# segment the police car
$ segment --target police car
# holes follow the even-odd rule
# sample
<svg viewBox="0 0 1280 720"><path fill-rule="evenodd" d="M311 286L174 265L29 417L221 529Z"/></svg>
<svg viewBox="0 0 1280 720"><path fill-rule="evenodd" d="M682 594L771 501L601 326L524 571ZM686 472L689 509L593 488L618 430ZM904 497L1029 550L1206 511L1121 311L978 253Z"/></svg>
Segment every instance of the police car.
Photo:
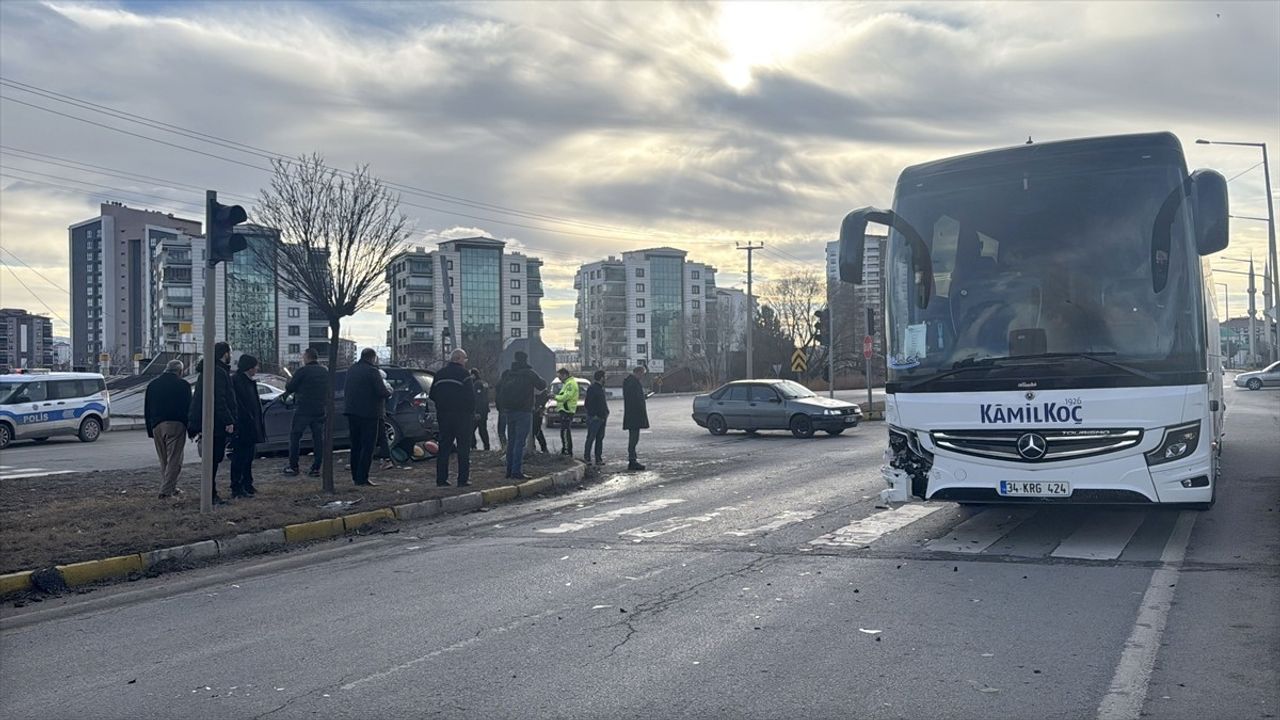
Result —
<svg viewBox="0 0 1280 720"><path fill-rule="evenodd" d="M83 442L95 442L110 425L109 396L103 375L94 373L53 372L41 374L0 374L0 449L6 448L13 440L29 439L40 443L55 435L75 435Z"/></svg>

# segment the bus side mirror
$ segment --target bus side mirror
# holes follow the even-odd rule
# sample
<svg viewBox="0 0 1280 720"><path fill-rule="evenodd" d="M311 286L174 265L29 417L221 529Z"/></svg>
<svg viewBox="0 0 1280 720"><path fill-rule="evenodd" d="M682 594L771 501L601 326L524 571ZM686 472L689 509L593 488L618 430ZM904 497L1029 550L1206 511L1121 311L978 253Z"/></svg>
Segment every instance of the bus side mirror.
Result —
<svg viewBox="0 0 1280 720"><path fill-rule="evenodd" d="M1191 178L1194 190L1194 228L1197 251L1202 256L1213 254L1227 248L1229 240L1229 213L1227 183L1224 177L1216 171L1202 169L1192 173Z"/></svg>
<svg viewBox="0 0 1280 720"><path fill-rule="evenodd" d="M850 212L842 221L839 243L839 271L841 282L861 284L866 235L866 225L871 222L888 226L897 231L906 241L911 250L912 271L916 282L916 305L921 308L927 307L933 293L934 280L930 250L916 229L909 223L892 211L867 207Z"/></svg>

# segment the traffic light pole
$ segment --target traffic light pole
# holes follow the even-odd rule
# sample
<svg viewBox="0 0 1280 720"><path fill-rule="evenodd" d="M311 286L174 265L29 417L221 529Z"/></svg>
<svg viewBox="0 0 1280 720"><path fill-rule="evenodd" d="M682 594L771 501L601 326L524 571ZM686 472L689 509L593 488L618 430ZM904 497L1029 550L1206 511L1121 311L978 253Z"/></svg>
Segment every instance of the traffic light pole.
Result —
<svg viewBox="0 0 1280 720"><path fill-rule="evenodd" d="M206 204L204 270L205 275L202 367L201 378L202 393L201 397L202 429L201 443L200 506L202 515L210 513L213 505L214 458L214 361L215 326L216 320L216 264L212 259L211 230L215 224L213 215L218 194L211 190L206 192Z"/></svg>

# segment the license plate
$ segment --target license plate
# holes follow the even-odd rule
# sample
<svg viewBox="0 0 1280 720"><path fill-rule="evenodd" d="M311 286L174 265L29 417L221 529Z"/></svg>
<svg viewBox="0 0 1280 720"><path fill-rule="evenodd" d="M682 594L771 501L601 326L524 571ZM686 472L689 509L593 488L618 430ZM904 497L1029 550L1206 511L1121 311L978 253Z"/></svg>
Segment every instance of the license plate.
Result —
<svg viewBox="0 0 1280 720"><path fill-rule="evenodd" d="M1071 495L1070 483L1058 481L1001 481L999 487L999 495L1004 496L1043 497L1067 497Z"/></svg>
<svg viewBox="0 0 1280 720"><path fill-rule="evenodd" d="M852 415L844 417L844 423L850 425L857 423L857 417Z"/></svg>

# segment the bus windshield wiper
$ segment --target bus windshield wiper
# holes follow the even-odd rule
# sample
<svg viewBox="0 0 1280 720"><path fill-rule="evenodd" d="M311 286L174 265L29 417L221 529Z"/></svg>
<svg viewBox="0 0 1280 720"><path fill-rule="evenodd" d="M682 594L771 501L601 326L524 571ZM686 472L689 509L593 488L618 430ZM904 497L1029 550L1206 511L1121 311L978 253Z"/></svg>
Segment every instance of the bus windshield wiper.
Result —
<svg viewBox="0 0 1280 720"><path fill-rule="evenodd" d="M1108 366L1152 382L1159 382L1160 378L1152 373L1104 358L1099 355L1115 355L1114 351L1102 353L1047 353L1032 355L1026 355L978 358L970 357L954 363L951 369L917 380L903 387L903 391L910 391L941 379L975 370L1022 365L1048 364L1053 361L1081 359Z"/></svg>
<svg viewBox="0 0 1280 720"><path fill-rule="evenodd" d="M1147 371L1114 361L1100 356L1105 355L1115 355L1114 351L1101 353L1044 353L1040 354L1008 357L998 359L1012 365L1025 360L1031 360L1033 365L1037 361L1043 360L1047 361L1081 359L1104 365L1153 382L1159 382L1160 378L1156 375Z"/></svg>

